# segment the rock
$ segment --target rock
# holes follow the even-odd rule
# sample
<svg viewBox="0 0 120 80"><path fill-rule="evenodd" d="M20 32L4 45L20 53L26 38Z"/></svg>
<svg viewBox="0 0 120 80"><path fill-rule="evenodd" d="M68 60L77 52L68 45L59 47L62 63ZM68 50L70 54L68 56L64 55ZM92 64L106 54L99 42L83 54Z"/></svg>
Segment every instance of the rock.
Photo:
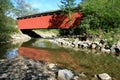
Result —
<svg viewBox="0 0 120 80"><path fill-rule="evenodd" d="M111 47L111 52L117 56L119 56L120 54L120 47L118 46L116 45L118 44L114 45Z"/></svg>
<svg viewBox="0 0 120 80"><path fill-rule="evenodd" d="M118 41L114 48L116 52L116 53L120 53L120 41Z"/></svg>
<svg viewBox="0 0 120 80"><path fill-rule="evenodd" d="M76 38L74 42L72 42L76 45L79 41L79 38Z"/></svg>
<svg viewBox="0 0 120 80"><path fill-rule="evenodd" d="M116 51L115 50L115 46L114 44L111 48L111 53L115 53Z"/></svg>
<svg viewBox="0 0 120 80"><path fill-rule="evenodd" d="M79 77L78 76L74 76L72 80L79 80Z"/></svg>
<svg viewBox="0 0 120 80"><path fill-rule="evenodd" d="M98 77L99 79L104 80L112 80L112 78L106 73L101 73L103 74L99 74Z"/></svg>
<svg viewBox="0 0 120 80"><path fill-rule="evenodd" d="M105 49L111 49L111 45L105 45Z"/></svg>
<svg viewBox="0 0 120 80"><path fill-rule="evenodd" d="M98 43L103 44L105 43L105 40L99 40L101 41Z"/></svg>
<svg viewBox="0 0 120 80"><path fill-rule="evenodd" d="M97 44L96 43L92 43L90 46L91 49L95 49L97 46Z"/></svg>
<svg viewBox="0 0 120 80"><path fill-rule="evenodd" d="M5 78L9 77L7 76L9 75L5 73L1 75L0 78L0 79Z"/></svg>
<svg viewBox="0 0 120 80"><path fill-rule="evenodd" d="M79 41L78 44L78 48L80 48L83 43L83 41Z"/></svg>
<svg viewBox="0 0 120 80"><path fill-rule="evenodd" d="M101 51L105 53L110 53L112 51L109 49L101 48Z"/></svg>
<svg viewBox="0 0 120 80"><path fill-rule="evenodd" d="M117 45L120 49L120 41L119 42L118 40Z"/></svg>
<svg viewBox="0 0 120 80"><path fill-rule="evenodd" d="M28 36L28 35L20 33L15 33L11 35L10 35L12 39L11 40L12 43L14 44L24 42L28 41L32 38Z"/></svg>
<svg viewBox="0 0 120 80"><path fill-rule="evenodd" d="M20 68L24 70L30 69L28 67L28 66L25 65Z"/></svg>
<svg viewBox="0 0 120 80"><path fill-rule="evenodd" d="M64 69L63 70L59 70L58 73L58 80L71 80L72 79L74 75L70 70Z"/></svg>
<svg viewBox="0 0 120 80"><path fill-rule="evenodd" d="M49 64L48 65L48 69L53 70L55 70L56 66L56 64L51 63Z"/></svg>
<svg viewBox="0 0 120 80"><path fill-rule="evenodd" d="M87 35L85 35L82 37L81 38L82 41L86 41L87 39Z"/></svg>
<svg viewBox="0 0 120 80"><path fill-rule="evenodd" d="M88 43L84 43L80 46L83 48L88 48L89 47Z"/></svg>
<svg viewBox="0 0 120 80"><path fill-rule="evenodd" d="M82 73L78 75L81 77L86 78L87 76L82 72Z"/></svg>
<svg viewBox="0 0 120 80"><path fill-rule="evenodd" d="M116 53L119 53L120 51L120 49L117 47L114 48Z"/></svg>
<svg viewBox="0 0 120 80"><path fill-rule="evenodd" d="M76 38L74 42L72 42L73 47L78 47L79 38Z"/></svg>

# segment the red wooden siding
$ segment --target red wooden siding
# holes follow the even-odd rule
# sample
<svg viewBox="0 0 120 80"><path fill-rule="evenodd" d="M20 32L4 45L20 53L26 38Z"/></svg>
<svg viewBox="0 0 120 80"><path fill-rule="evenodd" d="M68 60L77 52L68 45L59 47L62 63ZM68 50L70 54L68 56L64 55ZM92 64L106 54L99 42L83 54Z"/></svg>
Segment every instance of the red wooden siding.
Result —
<svg viewBox="0 0 120 80"><path fill-rule="evenodd" d="M81 21L82 17L82 14L80 13L74 13L72 22L73 23L71 24L68 18L69 17L63 16L65 15L55 14L48 15L36 17L26 18L16 20L18 21L18 28L21 29L39 29L54 28L67 29L71 27L71 26L73 24L73 27L75 27L79 25Z"/></svg>

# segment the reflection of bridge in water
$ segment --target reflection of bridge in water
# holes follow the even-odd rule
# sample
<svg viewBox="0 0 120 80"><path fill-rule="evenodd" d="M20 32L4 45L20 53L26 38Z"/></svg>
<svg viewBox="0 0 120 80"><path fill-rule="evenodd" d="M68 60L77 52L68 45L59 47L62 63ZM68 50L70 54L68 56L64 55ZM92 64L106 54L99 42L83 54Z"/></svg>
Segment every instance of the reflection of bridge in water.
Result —
<svg viewBox="0 0 120 80"><path fill-rule="evenodd" d="M18 53L19 51L19 55L29 58L34 60L43 61L50 62L50 54L47 50L43 50L31 48L24 47L20 47Z"/></svg>
<svg viewBox="0 0 120 80"><path fill-rule="evenodd" d="M51 51L42 49L38 49L25 47L20 47L18 50L20 56L25 56L23 57L29 58L35 60L44 62L45 60L45 62L56 63L62 66L66 67L66 65L70 65L70 67L77 69L79 69L79 65L77 64L75 59L71 57L72 56L68 53L64 51L58 51L60 52L56 51L58 52L54 51Z"/></svg>
<svg viewBox="0 0 120 80"><path fill-rule="evenodd" d="M79 67L76 61L69 53L69 51L66 51L68 50L61 47L56 44L52 43L46 39L31 39L31 40L22 44L21 47L18 48L18 55L23 56L27 58L29 58L35 60L44 62L45 60L45 62L56 63L65 67L67 65L69 65L74 68L79 68Z"/></svg>

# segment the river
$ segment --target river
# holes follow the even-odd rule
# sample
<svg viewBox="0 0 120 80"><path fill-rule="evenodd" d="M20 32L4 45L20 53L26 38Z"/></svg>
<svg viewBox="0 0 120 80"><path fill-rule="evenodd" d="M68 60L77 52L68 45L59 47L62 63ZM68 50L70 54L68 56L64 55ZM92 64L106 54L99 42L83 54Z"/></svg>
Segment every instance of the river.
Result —
<svg viewBox="0 0 120 80"><path fill-rule="evenodd" d="M22 43L14 44L10 43L4 44L0 44L0 59L11 59L17 56L22 56L36 60L48 62L53 63L55 63L62 68L66 68L74 71L80 73L84 72L88 77L89 78L93 77L96 74L107 73L116 80L120 80L120 60L119 60L113 55L101 53L98 51L82 49L77 50L77 51L70 48L64 48L48 41L47 39L31 39L30 41Z"/></svg>

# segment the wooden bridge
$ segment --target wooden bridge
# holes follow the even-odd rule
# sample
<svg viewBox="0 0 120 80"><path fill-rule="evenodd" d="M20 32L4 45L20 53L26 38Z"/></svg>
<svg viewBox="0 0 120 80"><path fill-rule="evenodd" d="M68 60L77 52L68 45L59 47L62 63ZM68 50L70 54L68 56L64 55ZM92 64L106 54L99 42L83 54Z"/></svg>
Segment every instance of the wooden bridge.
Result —
<svg viewBox="0 0 120 80"><path fill-rule="evenodd" d="M82 18L82 13L77 13L79 12L74 13L72 17L73 17L72 22L72 24L70 21L68 17L64 15L63 15L61 10L56 10L58 11L45 12L37 14L27 16L23 17L21 17L17 18L18 26L18 27L20 30L24 30L31 29L29 30L34 29L50 29L48 28L52 29L50 28L55 29L53 28L58 29L56 28L63 29L68 29L72 27L73 28L77 27L80 23Z"/></svg>

